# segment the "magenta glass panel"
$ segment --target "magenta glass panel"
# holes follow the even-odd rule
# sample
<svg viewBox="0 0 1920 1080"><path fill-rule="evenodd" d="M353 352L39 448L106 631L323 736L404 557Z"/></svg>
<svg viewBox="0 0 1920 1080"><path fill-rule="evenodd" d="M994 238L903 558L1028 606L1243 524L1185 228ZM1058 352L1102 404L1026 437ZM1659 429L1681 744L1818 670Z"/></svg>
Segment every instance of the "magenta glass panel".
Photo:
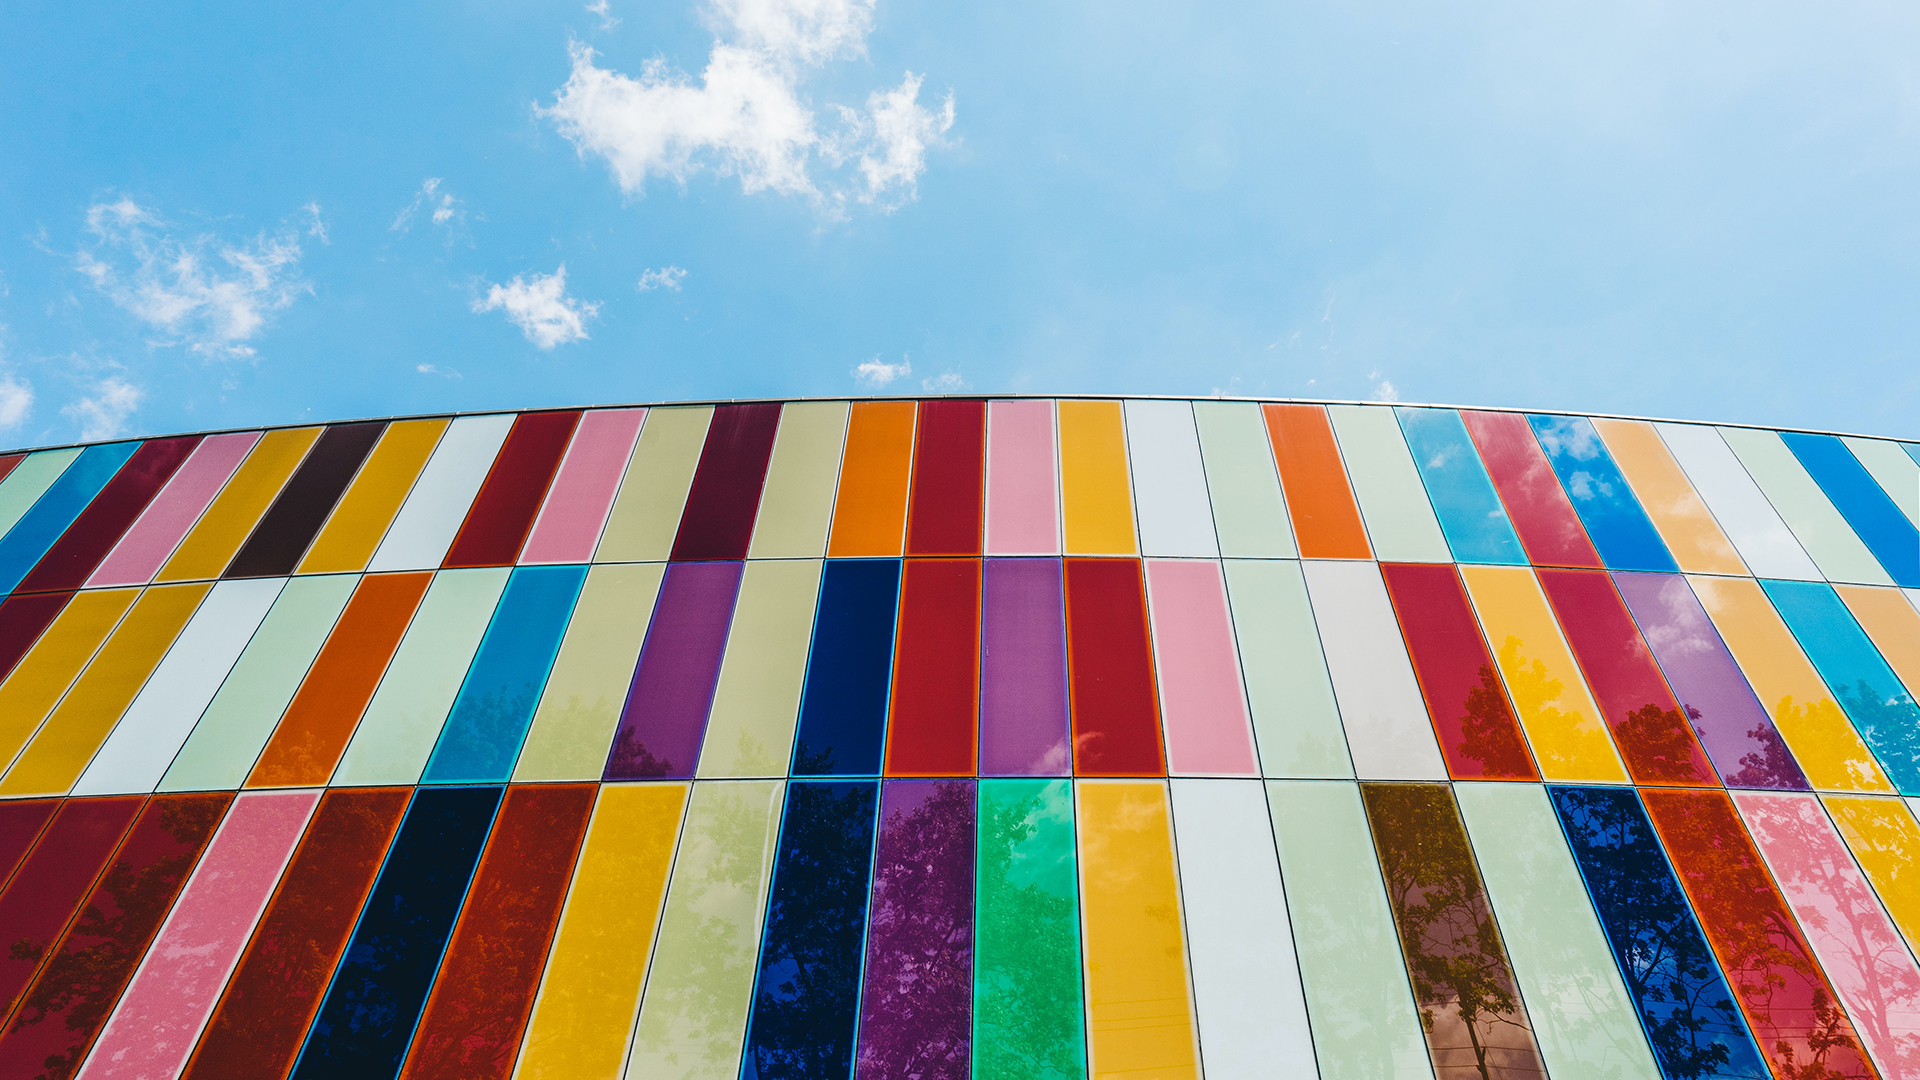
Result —
<svg viewBox="0 0 1920 1080"><path fill-rule="evenodd" d="M873 881L855 1080L965 1080L969 1076L973 953L975 782L971 780L888 780L883 787L880 834Z"/></svg>
<svg viewBox="0 0 1920 1080"><path fill-rule="evenodd" d="M604 775L607 780L659 777L692 778L724 651L743 566L741 562L672 563L666 572Z"/></svg>
<svg viewBox="0 0 1920 1080"><path fill-rule="evenodd" d="M646 409L589 410L581 418L531 534L520 555L520 563L581 563L590 561L637 440Z"/></svg>
<svg viewBox="0 0 1920 1080"><path fill-rule="evenodd" d="M1071 774L1066 678L1066 656L1062 565L1059 559L986 559L983 589L979 770L987 776L1066 776Z"/></svg>
<svg viewBox="0 0 1920 1080"><path fill-rule="evenodd" d="M1054 403L1046 400L1002 400L989 403L987 466L986 552L991 555L1059 554L1060 548L1056 471Z"/></svg>
<svg viewBox="0 0 1920 1080"><path fill-rule="evenodd" d="M746 557L781 412L780 402L718 406L714 411L671 554L671 560L740 560Z"/></svg>
<svg viewBox="0 0 1920 1080"><path fill-rule="evenodd" d="M54 799L0 802L0 889L3 889L21 863L48 820L63 801Z"/></svg>
<svg viewBox="0 0 1920 1080"><path fill-rule="evenodd" d="M66 800L0 895L0 942L6 942L6 951L0 951L0 1019L8 1015L145 802L142 796Z"/></svg>
<svg viewBox="0 0 1920 1080"><path fill-rule="evenodd" d="M39 592L77 589L83 585L115 545L200 442L200 436L147 440L129 459L16 587L17 592Z"/></svg>
<svg viewBox="0 0 1920 1080"><path fill-rule="evenodd" d="M213 435L203 440L87 581L87 588L147 584L243 461L263 433L256 431Z"/></svg>
<svg viewBox="0 0 1920 1080"><path fill-rule="evenodd" d="M1614 581L1707 753L1728 787L1807 790L1809 784L1684 578L1677 574L1615 573Z"/></svg>

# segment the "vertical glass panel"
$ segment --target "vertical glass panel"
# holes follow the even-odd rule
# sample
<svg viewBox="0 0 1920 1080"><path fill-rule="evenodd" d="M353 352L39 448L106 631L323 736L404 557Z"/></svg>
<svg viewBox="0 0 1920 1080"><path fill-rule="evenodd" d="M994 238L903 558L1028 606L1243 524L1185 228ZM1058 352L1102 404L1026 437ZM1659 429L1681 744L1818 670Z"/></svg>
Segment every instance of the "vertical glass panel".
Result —
<svg viewBox="0 0 1920 1080"><path fill-rule="evenodd" d="M596 564L588 573L514 771L515 782L594 779L602 775L648 625L638 614L653 610L665 568L660 564Z"/></svg>
<svg viewBox="0 0 1920 1080"><path fill-rule="evenodd" d="M1343 563L1307 561L1302 564L1356 774L1365 779L1444 779L1447 774L1377 565L1370 562Z"/></svg>
<svg viewBox="0 0 1920 1080"><path fill-rule="evenodd" d="M902 554L909 489L916 410L914 401L860 402L852 404L827 553L834 557L897 557Z"/></svg>
<svg viewBox="0 0 1920 1080"><path fill-rule="evenodd" d="M1599 558L1523 415L1467 410L1460 414L1532 562L1539 565L1599 567Z"/></svg>
<svg viewBox="0 0 1920 1080"><path fill-rule="evenodd" d="M673 563L666 572L605 770L604 779L634 779L646 777L690 778L694 771L718 675L744 564L740 562Z"/></svg>
<svg viewBox="0 0 1920 1080"><path fill-rule="evenodd" d="M1081 978L1080 927L1071 782L1056 780L984 780L979 786L976 941L972 1075L980 1080L1078 1080L1086 1075Z"/></svg>
<svg viewBox="0 0 1920 1080"><path fill-rule="evenodd" d="M441 565L515 420L514 414L457 417L448 427L367 566L372 571L430 569Z"/></svg>
<svg viewBox="0 0 1920 1080"><path fill-rule="evenodd" d="M986 487L986 552L994 555L1059 554L1060 536L1054 402L1042 400L1003 400L989 403Z"/></svg>
<svg viewBox="0 0 1920 1080"><path fill-rule="evenodd" d="M6 680L16 666L74 597L74 593L50 593L46 594L17 594L0 601L0 681Z"/></svg>
<svg viewBox="0 0 1920 1080"><path fill-rule="evenodd" d="M410 1045L401 1075L412 1080L505 1080L521 1045L523 1031L597 792L594 784L578 785L526 785L509 788Z"/></svg>
<svg viewBox="0 0 1920 1080"><path fill-rule="evenodd" d="M878 784L872 781L790 782L761 950L752 1011L747 1025L745 1077L841 1077L851 1074L863 939L866 926Z"/></svg>
<svg viewBox="0 0 1920 1080"><path fill-rule="evenodd" d="M1549 1072L1556 1077L1658 1080L1660 1075L1583 886L1543 787L1533 785L1455 784L1455 793L1514 972L1528 1006L1536 1040Z"/></svg>
<svg viewBox="0 0 1920 1080"><path fill-rule="evenodd" d="M1292 558L1298 555L1260 406L1250 402L1196 401L1193 405L1217 535L1222 555L1231 558Z"/></svg>
<svg viewBox="0 0 1920 1080"><path fill-rule="evenodd" d="M1881 565L1900 586L1920 586L1920 532L1843 442L1835 436L1783 431L1778 435ZM1909 484L1909 495L1913 495L1915 485Z"/></svg>
<svg viewBox="0 0 1920 1080"><path fill-rule="evenodd" d="M798 713L809 657L809 640L822 573L820 560L798 561L750 561L746 566L702 748L700 777L749 776L784 777L792 757Z"/></svg>
<svg viewBox="0 0 1920 1080"><path fill-rule="evenodd" d="M1423 1025L1436 1077L1545 1076L1544 1067L1449 787L1439 784L1362 784L1361 791L1415 999L1422 1009Z"/></svg>
<svg viewBox="0 0 1920 1080"><path fill-rule="evenodd" d="M299 573L351 572L364 570L449 423L446 419L391 422L299 565Z"/></svg>
<svg viewBox="0 0 1920 1080"><path fill-rule="evenodd" d="M1886 572L1776 432L1727 427L1719 429L1722 436L1820 570L1830 580L1872 584L1893 584Z"/></svg>
<svg viewBox="0 0 1920 1080"><path fill-rule="evenodd" d="M146 584L229 480L261 435L256 431L210 436L202 441L86 581L87 587Z"/></svg>
<svg viewBox="0 0 1920 1080"><path fill-rule="evenodd" d="M325 793L257 928L226 987L183 1075L188 1080L225 1080L232 1077L284 1077L290 1069L408 805L407 789L373 789Z"/></svg>
<svg viewBox="0 0 1920 1080"><path fill-rule="evenodd" d="M1765 1080L1770 1076L1717 962L1632 790L1566 787L1550 789L1553 803L1650 1043L1667 1080L1732 1077Z"/></svg>
<svg viewBox="0 0 1920 1080"><path fill-rule="evenodd" d="M87 447L0 540L0 592L13 592L95 498L143 445L137 441Z"/></svg>
<svg viewBox="0 0 1920 1080"><path fill-rule="evenodd" d="M1452 777L1537 780L1537 773L1455 569L1448 565L1381 565L1430 718Z"/></svg>
<svg viewBox="0 0 1920 1080"><path fill-rule="evenodd" d="M1764 581L1760 583L1828 687L1832 687L1849 719L1903 794L1920 794L1920 709L1829 586L1822 583Z"/></svg>
<svg viewBox="0 0 1920 1080"><path fill-rule="evenodd" d="M515 420L441 565L445 567L465 567L511 565L516 559L581 416L579 411L519 413Z"/></svg>
<svg viewBox="0 0 1920 1080"><path fill-rule="evenodd" d="M593 557L598 562L665 560L669 556L713 414L712 406L650 408Z"/></svg>
<svg viewBox="0 0 1920 1080"><path fill-rule="evenodd" d="M1197 1079L1199 1071L1167 791L1164 781L1096 782L1077 783L1080 873L1084 915L1085 981L1092 1075L1125 1074Z"/></svg>
<svg viewBox="0 0 1920 1080"><path fill-rule="evenodd" d="M714 413L673 547L672 556L675 561L706 559L740 560L746 557L779 422L781 404L776 402L722 405Z"/></svg>
<svg viewBox="0 0 1920 1080"><path fill-rule="evenodd" d="M1191 404L1184 401L1131 399L1124 402L1125 426L1139 521L1140 551L1149 556L1213 558L1219 556L1206 480Z"/></svg>
<svg viewBox="0 0 1920 1080"><path fill-rule="evenodd" d="M270 431L262 435L244 462L155 577L157 581L189 580L219 577L286 482L325 429L316 427Z"/></svg>
<svg viewBox="0 0 1920 1080"><path fill-rule="evenodd" d="M1204 1072L1215 1080L1282 1076L1310 1078L1319 1076L1287 910L1262 784L1256 781L1175 780L1171 784L1180 878L1187 914L1190 958Z"/></svg>
<svg viewBox="0 0 1920 1080"><path fill-rule="evenodd" d="M1314 405L1270 404L1261 406L1284 491L1286 505L1302 558L1371 558L1371 551L1324 407Z"/></svg>
<svg viewBox="0 0 1920 1080"><path fill-rule="evenodd" d="M440 734L510 575L506 567L438 572L355 733L332 782L340 785L416 784Z"/></svg>
<svg viewBox="0 0 1920 1080"><path fill-rule="evenodd" d="M11 468L0 485L0 536L11 530L84 450L80 446L62 449L42 451L31 455Z"/></svg>
<svg viewBox="0 0 1920 1080"><path fill-rule="evenodd" d="M1224 565L1231 611L1263 774L1271 777L1350 778L1354 772L1300 564L1295 561L1227 560Z"/></svg>
<svg viewBox="0 0 1920 1080"><path fill-rule="evenodd" d="M1905 936L1910 948L1920 948L1920 827L1905 803L1898 799L1828 795L1823 802L1856 861L1872 883L1883 905Z"/></svg>
<svg viewBox="0 0 1920 1080"><path fill-rule="evenodd" d="M972 779L887 781L883 786L880 833L875 863L855 1071L855 1080L882 1080L895 1077L962 1080L970 1076L975 883L974 852L976 793Z"/></svg>
<svg viewBox="0 0 1920 1080"><path fill-rule="evenodd" d="M1838 585L1834 589L1881 654L1911 693L1920 687L1920 611L1898 590L1860 586Z"/></svg>
<svg viewBox="0 0 1920 1080"><path fill-rule="evenodd" d="M228 577L277 576L291 574L386 427L385 421L330 426L314 445L221 576Z"/></svg>
<svg viewBox="0 0 1920 1080"><path fill-rule="evenodd" d="M1688 576L1690 586L1812 786L1818 790L1892 791L1892 787L1758 584L1750 579Z"/></svg>
<svg viewBox="0 0 1920 1080"><path fill-rule="evenodd" d="M1627 782L1627 776L1580 672L1531 571L1523 567L1463 567L1459 569L1488 642L1493 645L1495 658L1542 775L1549 781Z"/></svg>
<svg viewBox="0 0 1920 1080"><path fill-rule="evenodd" d="M986 422L986 407L983 401L931 400L919 402L906 545L908 555L979 555L982 549Z"/></svg>
<svg viewBox="0 0 1920 1080"><path fill-rule="evenodd" d="M9 1015L121 841L147 800L136 798L111 799L77 799L61 801L59 809L0 896L0 920L9 941L9 951L0 957L0 1015Z"/></svg>
<svg viewBox="0 0 1920 1080"><path fill-rule="evenodd" d="M1590 421L1663 539L1665 546L1683 571L1693 573L1744 574L1746 570L1741 558L1652 425L1643 421L1596 418Z"/></svg>
<svg viewBox="0 0 1920 1080"><path fill-rule="evenodd" d="M1920 462L1907 456L1901 444L1887 440L1844 436L1840 440L1913 525L1920 528Z"/></svg>
<svg viewBox="0 0 1920 1080"><path fill-rule="evenodd" d="M1113 401L1062 401L1057 404L1064 541L1066 553L1122 555L1135 553L1135 525L1121 403Z"/></svg>
<svg viewBox="0 0 1920 1080"><path fill-rule="evenodd" d="M1433 1071L1423 1036L1423 1022L1411 996L1388 902L1375 864L1365 856L1372 845L1357 785L1349 782L1268 781L1267 793L1314 1042L1323 1076L1431 1080Z"/></svg>
<svg viewBox="0 0 1920 1080"><path fill-rule="evenodd" d="M909 559L904 565L886 753L886 774L968 776L975 774L980 676L982 561L978 559Z"/></svg>
<svg viewBox="0 0 1920 1080"><path fill-rule="evenodd" d="M675 850L690 785L683 783L602 785L542 979L514 1076L540 1080L619 1077L627 1053Z"/></svg>
<svg viewBox="0 0 1920 1080"><path fill-rule="evenodd" d="M1327 409L1339 441L1339 447L1377 559L1407 562L1448 562L1452 558L1392 409L1384 406L1333 406Z"/></svg>
<svg viewBox="0 0 1920 1080"><path fill-rule="evenodd" d="M829 560L825 566L814 628L792 766L794 775L876 775L880 770L886 716L900 566L900 560Z"/></svg>
<svg viewBox="0 0 1920 1080"><path fill-rule="evenodd" d="M985 561L982 604L979 769L982 775L1021 775L1062 776L1070 774L1063 566L1059 559L992 559Z"/></svg>
<svg viewBox="0 0 1920 1080"><path fill-rule="evenodd" d="M1524 565L1528 559L1458 412L1444 409L1397 407L1397 416L1456 562Z"/></svg>
<svg viewBox="0 0 1920 1080"><path fill-rule="evenodd" d="M139 589L79 593L50 625L0 686L0 761L11 762L36 731L139 595Z"/></svg>
<svg viewBox="0 0 1920 1080"><path fill-rule="evenodd" d="M1259 776L1221 570L1217 561L1148 560L1145 565L1150 604L1153 646L1167 745L1168 767L1174 773Z"/></svg>
<svg viewBox="0 0 1920 1080"><path fill-rule="evenodd" d="M1669 572L1678 568L1654 526L1586 417L1528 415L1528 422L1594 545L1609 568Z"/></svg>
<svg viewBox="0 0 1920 1080"><path fill-rule="evenodd" d="M581 418L519 558L522 563L570 563L591 561L645 419L646 409L588 410Z"/></svg>
<svg viewBox="0 0 1920 1080"><path fill-rule="evenodd" d="M1660 437L1741 557L1748 572L1761 576L1820 581L1821 573L1717 430L1706 425L1663 423L1654 425Z"/></svg>
<svg viewBox="0 0 1920 1080"><path fill-rule="evenodd" d="M1808 782L1684 578L1677 575L1616 573L1613 579L1709 756L1728 787L1806 789Z"/></svg>
<svg viewBox="0 0 1920 1080"><path fill-rule="evenodd" d="M651 965L626 1074L636 1079L669 1076L682 1080L731 1080L739 1075L745 1024L751 1001L762 916L780 824L783 782L769 781L703 782L694 786Z"/></svg>
<svg viewBox="0 0 1920 1080"><path fill-rule="evenodd" d="M1165 769L1140 562L1129 559L1068 559L1065 566L1068 653L1075 773L1081 775L1164 775Z"/></svg>
<svg viewBox="0 0 1920 1080"><path fill-rule="evenodd" d="M1617 591L1605 572L1552 569L1541 569L1537 575L1593 691L1623 759L1637 784L1713 784L1718 779Z"/></svg>
<svg viewBox="0 0 1920 1080"><path fill-rule="evenodd" d="M849 416L847 402L788 402L783 407L749 553L749 558L820 558L825 550Z"/></svg>

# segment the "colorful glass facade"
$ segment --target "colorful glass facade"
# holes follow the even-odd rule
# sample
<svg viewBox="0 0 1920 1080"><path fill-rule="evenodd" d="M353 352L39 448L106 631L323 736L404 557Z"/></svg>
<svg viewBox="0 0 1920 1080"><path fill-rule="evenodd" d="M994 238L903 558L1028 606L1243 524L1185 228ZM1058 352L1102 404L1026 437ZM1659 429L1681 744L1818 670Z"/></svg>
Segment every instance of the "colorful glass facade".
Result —
<svg viewBox="0 0 1920 1080"><path fill-rule="evenodd" d="M435 417L164 438L0 456L0 1078L1032 1078L1920 1078L1920 679L1920 444L1798 432L1496 411L1234 400L948 399L728 403Z"/></svg>

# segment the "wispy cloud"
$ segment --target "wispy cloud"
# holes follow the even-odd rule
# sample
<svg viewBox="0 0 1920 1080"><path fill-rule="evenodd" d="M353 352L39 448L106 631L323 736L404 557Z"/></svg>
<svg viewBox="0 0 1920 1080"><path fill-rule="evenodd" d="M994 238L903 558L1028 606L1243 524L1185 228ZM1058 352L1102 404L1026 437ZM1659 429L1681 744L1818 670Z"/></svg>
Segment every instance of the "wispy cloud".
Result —
<svg viewBox="0 0 1920 1080"><path fill-rule="evenodd" d="M416 365L416 372L428 375L437 375L451 379L459 379L463 378L462 374L455 369L439 366L429 363L421 363Z"/></svg>
<svg viewBox="0 0 1920 1080"><path fill-rule="evenodd" d="M1381 376L1378 371L1369 372L1368 378L1373 382L1373 400L1381 402L1398 402L1400 398L1397 389L1391 381Z"/></svg>
<svg viewBox="0 0 1920 1080"><path fill-rule="evenodd" d="M30 414L35 398L31 383L20 377L6 361L3 353L0 353L0 431L12 430L24 422Z"/></svg>
<svg viewBox="0 0 1920 1080"><path fill-rule="evenodd" d="M122 434L129 419L145 395L143 390L118 378L110 377L93 382L87 395L63 407L61 413L79 425L81 440L109 439Z"/></svg>
<svg viewBox="0 0 1920 1080"><path fill-rule="evenodd" d="M685 269L670 265L660 269L649 269L643 272L636 285L637 291L646 292L662 288L678 292L688 272Z"/></svg>
<svg viewBox="0 0 1920 1080"><path fill-rule="evenodd" d="M508 319L521 330L528 340L545 351L572 341L588 339L585 322L597 317L600 304L579 301L565 295L565 266L563 262L553 275L533 274L530 281L517 275L506 285L492 285L485 297L474 301L471 306L477 314L503 309Z"/></svg>
<svg viewBox="0 0 1920 1080"><path fill-rule="evenodd" d="M856 366L850 373L862 384L875 389L883 388L896 380L911 375L910 358L903 354L901 362L897 364L889 364L883 361L877 356Z"/></svg>
<svg viewBox="0 0 1920 1080"><path fill-rule="evenodd" d="M309 217L309 226L306 231L306 235L317 238L324 246L330 246L330 240L323 219L320 205L315 201L305 205L302 209Z"/></svg>
<svg viewBox="0 0 1920 1080"><path fill-rule="evenodd" d="M595 0L597 2L583 6L586 11L599 17L601 21L600 30L611 30L618 26L622 20L611 15L610 10L609 0Z"/></svg>
<svg viewBox="0 0 1920 1080"><path fill-rule="evenodd" d="M449 242L464 234L466 215L462 201L449 192L441 189L443 179L430 177L425 179L411 201L398 212L389 229L404 234L410 231L416 218L424 213L432 225L444 229Z"/></svg>
<svg viewBox="0 0 1920 1080"><path fill-rule="evenodd" d="M957 393L967 391L971 387L959 373L950 371L921 380L923 391L931 393Z"/></svg>

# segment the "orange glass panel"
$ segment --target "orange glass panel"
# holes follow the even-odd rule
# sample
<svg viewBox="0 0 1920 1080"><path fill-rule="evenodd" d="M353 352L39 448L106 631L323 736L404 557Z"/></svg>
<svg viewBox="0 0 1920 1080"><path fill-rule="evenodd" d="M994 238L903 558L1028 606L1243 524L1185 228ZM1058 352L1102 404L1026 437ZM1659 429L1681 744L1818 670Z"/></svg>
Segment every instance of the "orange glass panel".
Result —
<svg viewBox="0 0 1920 1080"><path fill-rule="evenodd" d="M902 555L916 412L914 401L862 402L852 405L828 550L830 557L897 557Z"/></svg>
<svg viewBox="0 0 1920 1080"><path fill-rule="evenodd" d="M1325 409L1316 405L1269 404L1262 406L1302 558L1371 558L1371 552L1361 519Z"/></svg>
<svg viewBox="0 0 1920 1080"><path fill-rule="evenodd" d="M1895 671L1911 694L1920 695L1920 614L1901 591L1891 588L1836 584L1834 588L1887 662Z"/></svg>
<svg viewBox="0 0 1920 1080"><path fill-rule="evenodd" d="M1735 550L1650 423L1639 421L1593 418L1593 424L1682 570L1691 573L1743 574L1747 571Z"/></svg>

